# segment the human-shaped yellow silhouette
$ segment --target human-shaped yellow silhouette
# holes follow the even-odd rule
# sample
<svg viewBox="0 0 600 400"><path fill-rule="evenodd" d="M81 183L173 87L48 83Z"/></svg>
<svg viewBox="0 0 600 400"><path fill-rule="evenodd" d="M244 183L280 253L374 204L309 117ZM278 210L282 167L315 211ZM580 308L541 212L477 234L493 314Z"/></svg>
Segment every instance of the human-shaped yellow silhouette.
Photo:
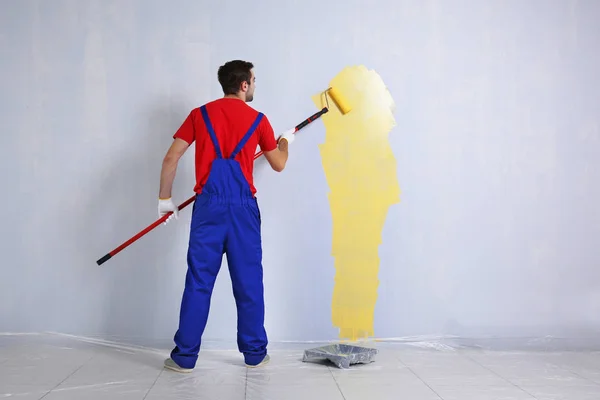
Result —
<svg viewBox="0 0 600 400"><path fill-rule="evenodd" d="M329 112L321 116L326 130L325 142L319 146L323 165L330 191L328 195L333 223L332 254L335 260L335 283L332 302L332 322L340 331L339 338L353 340L374 336L374 313L377 296L379 263L378 248L382 241L381 234L389 207L400 200L400 189L397 181L396 162L388 141L388 136L395 123L393 113L395 106L394 101L379 75L363 66L345 67L329 84L340 93L351 108L350 112L343 116L326 92L313 96L312 100L318 108L328 106Z"/></svg>

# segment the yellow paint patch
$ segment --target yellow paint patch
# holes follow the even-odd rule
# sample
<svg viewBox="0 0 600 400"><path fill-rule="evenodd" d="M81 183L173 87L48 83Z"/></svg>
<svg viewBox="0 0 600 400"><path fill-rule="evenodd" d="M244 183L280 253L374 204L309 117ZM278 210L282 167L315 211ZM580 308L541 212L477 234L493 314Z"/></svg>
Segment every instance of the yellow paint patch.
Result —
<svg viewBox="0 0 600 400"><path fill-rule="evenodd" d="M326 130L325 142L319 146L327 181L330 188L329 199L333 222L332 254L335 260L335 283L332 304L332 322L340 331L340 338L354 340L374 335L374 313L377 296L379 261L378 248L382 240L381 235L388 209L391 205L400 201L400 189L397 181L396 162L388 141L388 134L395 125L393 100L379 75L363 66L345 67L329 84L340 93L351 108L350 112L343 115L326 92L313 96L312 100L319 109L327 105L330 111L321 117Z"/></svg>

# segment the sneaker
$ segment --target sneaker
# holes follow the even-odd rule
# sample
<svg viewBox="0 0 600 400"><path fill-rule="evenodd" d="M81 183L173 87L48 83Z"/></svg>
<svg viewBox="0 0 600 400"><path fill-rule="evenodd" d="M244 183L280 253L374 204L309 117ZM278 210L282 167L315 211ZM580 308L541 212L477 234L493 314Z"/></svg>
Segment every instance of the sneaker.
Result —
<svg viewBox="0 0 600 400"><path fill-rule="evenodd" d="M246 364L246 367L251 368L255 368L263 366L269 362L270 360L270 356L267 354L260 363L256 365L252 365Z"/></svg>
<svg viewBox="0 0 600 400"><path fill-rule="evenodd" d="M175 363L175 361L170 358L169 358L165 360L164 365L165 368L178 372L185 373L189 373L193 371L193 368L184 368Z"/></svg>

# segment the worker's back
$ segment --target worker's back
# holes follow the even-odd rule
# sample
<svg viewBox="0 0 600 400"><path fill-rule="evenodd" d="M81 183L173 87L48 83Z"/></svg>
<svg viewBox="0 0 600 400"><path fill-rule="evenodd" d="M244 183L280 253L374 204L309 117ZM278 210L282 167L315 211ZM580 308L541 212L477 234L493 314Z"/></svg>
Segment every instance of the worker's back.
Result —
<svg viewBox="0 0 600 400"><path fill-rule="evenodd" d="M206 110L215 134L223 158L229 158L235 148L250 128L258 116L258 112L243 101L235 98L222 98L205 104ZM217 157L214 146L199 108L195 108L173 137L182 139L189 143L196 142L196 153L195 157L196 171L196 183L194 191L200 193L208 177L213 160ZM255 132L234 159L240 163L242 171L250 186L252 193L257 193L253 183L253 175L254 155L259 144L262 151L271 151L277 146L273 130L266 116L263 117Z"/></svg>

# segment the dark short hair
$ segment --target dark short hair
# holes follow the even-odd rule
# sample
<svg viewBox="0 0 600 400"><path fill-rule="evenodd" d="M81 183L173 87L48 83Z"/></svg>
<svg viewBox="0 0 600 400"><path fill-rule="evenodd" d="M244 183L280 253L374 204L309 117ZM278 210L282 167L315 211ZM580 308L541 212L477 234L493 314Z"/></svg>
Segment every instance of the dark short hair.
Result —
<svg viewBox="0 0 600 400"><path fill-rule="evenodd" d="M239 60L232 60L219 67L218 72L218 79L223 91L225 95L231 94L235 94L240 90L240 86L244 81L250 84L251 76L251 70L254 66L251 62Z"/></svg>

